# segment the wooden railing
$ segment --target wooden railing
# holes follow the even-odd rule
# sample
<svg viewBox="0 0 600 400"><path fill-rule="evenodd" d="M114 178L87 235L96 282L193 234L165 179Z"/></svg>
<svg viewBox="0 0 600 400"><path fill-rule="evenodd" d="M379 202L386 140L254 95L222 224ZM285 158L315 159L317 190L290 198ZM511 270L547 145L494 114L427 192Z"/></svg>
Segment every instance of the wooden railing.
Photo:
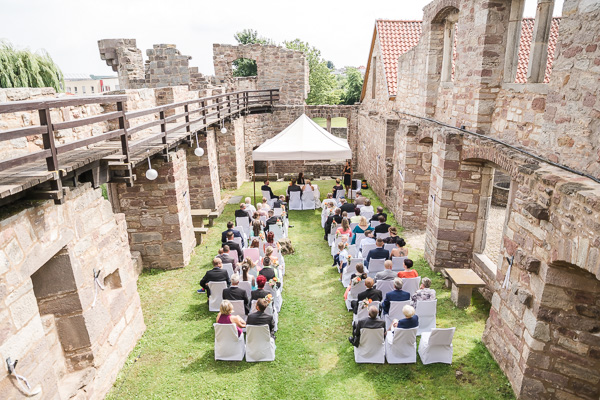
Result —
<svg viewBox="0 0 600 400"><path fill-rule="evenodd" d="M36 126L0 131L0 142L35 135L42 135L43 149L29 154L0 161L0 171L45 159L47 170L59 172L60 168L60 156L67 152L119 137L123 163L128 163L132 151L159 137L166 148L170 134L184 129L191 136L194 132L219 122L232 115L258 107L267 106L272 107L279 98L279 89L269 89L226 93L214 96L196 99L130 112L124 112L127 95L112 95L88 97L74 97L28 101L0 103L0 115L8 113L38 111L40 124ZM51 118L51 109L86 105L90 104L116 105L116 111L70 121L54 123ZM54 132L62 130L87 126L106 121L117 121L116 129L97 135L60 145L56 144ZM131 135L160 125L160 132L150 134L130 143ZM154 116L154 120L136 125L136 118ZM186 121L175 126L168 126L178 120ZM182 108L183 112L168 116L172 112Z"/></svg>

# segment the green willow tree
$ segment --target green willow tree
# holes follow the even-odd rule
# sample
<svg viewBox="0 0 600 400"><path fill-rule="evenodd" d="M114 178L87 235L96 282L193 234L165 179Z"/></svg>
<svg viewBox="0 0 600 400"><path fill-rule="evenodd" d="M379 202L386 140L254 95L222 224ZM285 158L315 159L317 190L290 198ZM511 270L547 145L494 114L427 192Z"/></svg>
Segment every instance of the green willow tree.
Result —
<svg viewBox="0 0 600 400"><path fill-rule="evenodd" d="M342 87L344 92L342 96L342 104L348 105L352 105L357 102L359 102L363 84L363 79L362 75L358 69L351 67L346 67L346 78L344 82Z"/></svg>
<svg viewBox="0 0 600 400"><path fill-rule="evenodd" d="M18 50L11 44L7 42L0 42L0 88L28 87L52 87L58 92L63 91L64 83L64 79L63 74L58 66L54 62L48 53L44 51L34 53L28 50Z"/></svg>
<svg viewBox="0 0 600 400"><path fill-rule="evenodd" d="M310 105L329 104L339 104L342 91L337 89L336 78L331 72L331 68L328 68L327 61L322 58L320 50L310 46L307 42L303 42L299 38L292 41L283 41L286 48L303 52L308 60L309 68L309 77L310 91L305 102Z"/></svg>
<svg viewBox="0 0 600 400"><path fill-rule="evenodd" d="M267 45L274 44L272 40L270 39L259 36L257 30L246 29L235 33L234 37L237 42L242 45L251 44L256 44ZM257 65L255 60L241 58L233 61L233 75L238 77L257 76Z"/></svg>

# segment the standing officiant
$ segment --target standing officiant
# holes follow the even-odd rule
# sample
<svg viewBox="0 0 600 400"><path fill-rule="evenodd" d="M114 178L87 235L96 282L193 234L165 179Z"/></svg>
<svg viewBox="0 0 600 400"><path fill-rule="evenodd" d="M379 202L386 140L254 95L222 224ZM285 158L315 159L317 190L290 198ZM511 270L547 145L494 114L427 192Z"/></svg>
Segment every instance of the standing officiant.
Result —
<svg viewBox="0 0 600 400"><path fill-rule="evenodd" d="M352 176L352 168L351 161L347 159L343 172L343 181L346 192L349 193L348 191L351 189L352 184L351 180Z"/></svg>

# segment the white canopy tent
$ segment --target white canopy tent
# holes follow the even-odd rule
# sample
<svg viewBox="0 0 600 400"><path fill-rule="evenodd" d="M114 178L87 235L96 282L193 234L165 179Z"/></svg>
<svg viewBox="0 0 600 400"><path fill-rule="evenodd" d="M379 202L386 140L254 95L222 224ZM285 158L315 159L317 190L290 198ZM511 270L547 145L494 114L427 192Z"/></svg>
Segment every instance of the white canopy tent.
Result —
<svg viewBox="0 0 600 400"><path fill-rule="evenodd" d="M335 159L339 160L352 158L352 153L347 141L343 139L336 137L313 121L305 114L303 114L285 129L273 138L267 140L252 153L253 163L253 171L254 173L254 161L267 161L267 177L268 175L268 161L279 160L328 160ZM252 174L255 183L255 173Z"/></svg>

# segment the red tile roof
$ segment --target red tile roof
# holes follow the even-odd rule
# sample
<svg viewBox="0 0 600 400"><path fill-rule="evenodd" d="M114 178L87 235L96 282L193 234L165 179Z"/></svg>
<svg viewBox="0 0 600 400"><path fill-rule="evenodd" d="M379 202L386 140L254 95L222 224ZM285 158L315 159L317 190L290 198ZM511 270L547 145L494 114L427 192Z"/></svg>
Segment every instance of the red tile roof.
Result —
<svg viewBox="0 0 600 400"><path fill-rule="evenodd" d="M385 70L388 92L390 97L395 96L397 91L397 69L398 57L417 45L422 32L422 21L381 20L376 20L376 28L379 39L381 56Z"/></svg>
<svg viewBox="0 0 600 400"><path fill-rule="evenodd" d="M397 92L397 65L398 57L416 46L420 38L422 30L422 21L385 20L376 20L376 33L379 38L381 58L383 62L389 97L394 97ZM526 83L529 54L531 45L534 22L534 18L523 18L522 33L520 39L519 60L515 83ZM549 41L547 65L544 82L548 84L551 72L553 60L557 42L560 22L560 17L555 17L552 22ZM454 51L452 74L454 75L454 64L456 57L456 51ZM456 40L454 46L456 47Z"/></svg>
<svg viewBox="0 0 600 400"><path fill-rule="evenodd" d="M534 26L534 18L524 18L522 22L522 27L520 39L519 58L515 83L527 83L527 73ZM557 42L560 22L560 17L554 17L552 21L548 45L548 51L547 64L545 74L544 83L548 83L551 75L553 60Z"/></svg>

